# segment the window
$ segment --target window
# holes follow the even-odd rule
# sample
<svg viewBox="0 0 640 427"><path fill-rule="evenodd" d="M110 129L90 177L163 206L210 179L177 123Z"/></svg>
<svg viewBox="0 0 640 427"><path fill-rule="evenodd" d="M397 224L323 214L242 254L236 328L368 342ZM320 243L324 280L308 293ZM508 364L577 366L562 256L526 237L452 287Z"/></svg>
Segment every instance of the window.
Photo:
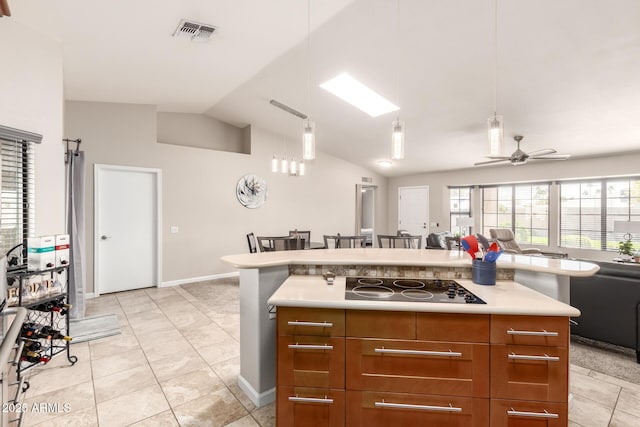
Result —
<svg viewBox="0 0 640 427"><path fill-rule="evenodd" d="M549 246L549 183L537 183L535 184L513 184L485 187L483 189L483 234L489 235L489 228L508 228L513 231L517 242L522 243Z"/></svg>
<svg viewBox="0 0 640 427"><path fill-rule="evenodd" d="M472 187L457 187L459 188L450 187L449 191L450 193L450 225L452 233L463 235L469 232L462 229L466 227L457 227L457 218L464 217L471 217L471 193Z"/></svg>
<svg viewBox="0 0 640 427"><path fill-rule="evenodd" d="M29 142L0 139L1 145L2 176L1 189L0 232L0 249L3 255L12 248L21 243L28 237L33 235L35 223L34 212L35 203L34 188L34 153L33 144ZM19 255L19 253L13 252L13 254Z"/></svg>
<svg viewBox="0 0 640 427"><path fill-rule="evenodd" d="M560 184L560 243L562 247L617 251L619 242L623 239L623 233L613 233L614 221L640 221L640 178L612 178L606 179L575 182L564 182ZM634 247L640 247L640 236L633 236Z"/></svg>

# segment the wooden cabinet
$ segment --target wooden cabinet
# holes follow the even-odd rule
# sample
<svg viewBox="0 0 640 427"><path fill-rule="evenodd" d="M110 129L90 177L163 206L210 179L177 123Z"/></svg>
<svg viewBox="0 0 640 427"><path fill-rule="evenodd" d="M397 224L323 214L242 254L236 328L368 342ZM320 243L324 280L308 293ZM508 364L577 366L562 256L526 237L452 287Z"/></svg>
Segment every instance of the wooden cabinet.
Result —
<svg viewBox="0 0 640 427"><path fill-rule="evenodd" d="M347 390L346 418L348 426L368 427L383 426L414 426L489 427L489 400L485 399L446 396L380 392L358 391Z"/></svg>
<svg viewBox="0 0 640 427"><path fill-rule="evenodd" d="M282 386L279 385L277 391L276 418L278 427L341 427L345 425L345 390L307 388Z"/></svg>
<svg viewBox="0 0 640 427"><path fill-rule="evenodd" d="M566 426L568 410L568 318L560 317L398 312L359 310L338 310L278 307L277 377L277 403L276 414L278 426L394 426L415 425L491 427Z"/></svg>
<svg viewBox="0 0 640 427"><path fill-rule="evenodd" d="M559 403L505 400L491 399L491 427L566 427L568 423L568 410L567 405Z"/></svg>
<svg viewBox="0 0 640 427"><path fill-rule="evenodd" d="M279 307L277 321L277 370L276 413L277 425L289 427L321 426L342 427L345 422L345 401L344 397L345 373L345 310L337 310Z"/></svg>
<svg viewBox="0 0 640 427"><path fill-rule="evenodd" d="M344 389L345 379L345 337L291 336L280 336L277 343L278 363L278 370L277 381L278 385L332 388Z"/></svg>
<svg viewBox="0 0 640 427"><path fill-rule="evenodd" d="M346 360L347 389L389 391L458 396L468 396L489 397L489 344L454 343L430 341L347 338L346 348L348 356Z"/></svg>

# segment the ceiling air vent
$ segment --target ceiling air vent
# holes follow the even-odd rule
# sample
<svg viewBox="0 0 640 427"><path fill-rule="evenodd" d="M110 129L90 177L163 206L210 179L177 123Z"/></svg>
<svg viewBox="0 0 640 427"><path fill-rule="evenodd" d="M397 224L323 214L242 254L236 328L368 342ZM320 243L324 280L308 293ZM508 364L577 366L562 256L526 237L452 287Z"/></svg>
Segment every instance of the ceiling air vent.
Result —
<svg viewBox="0 0 640 427"><path fill-rule="evenodd" d="M211 25L198 23L193 21L189 21L182 19L173 34L174 37L191 39L190 40L199 42L206 41L209 39L216 29L215 27Z"/></svg>

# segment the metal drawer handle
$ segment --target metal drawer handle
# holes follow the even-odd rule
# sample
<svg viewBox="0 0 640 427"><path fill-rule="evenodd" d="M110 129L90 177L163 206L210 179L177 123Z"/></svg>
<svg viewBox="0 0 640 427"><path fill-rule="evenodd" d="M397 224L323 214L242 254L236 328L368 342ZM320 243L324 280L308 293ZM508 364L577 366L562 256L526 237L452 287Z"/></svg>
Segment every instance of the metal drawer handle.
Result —
<svg viewBox="0 0 640 427"><path fill-rule="evenodd" d="M414 350L392 349L387 349L383 348L375 348L375 353L392 354L417 355L430 356L435 356L458 357L462 357L462 353L458 352L448 351L432 351Z"/></svg>
<svg viewBox="0 0 640 427"><path fill-rule="evenodd" d="M531 412L517 411L512 408L506 412L508 416L530 417L537 418L552 418L556 419L559 418L559 414L551 413L545 410L541 413L535 412Z"/></svg>
<svg viewBox="0 0 640 427"><path fill-rule="evenodd" d="M296 396L289 396L288 399L289 401L293 402L312 403L331 404L333 403L333 399L325 397L323 398L314 398L300 397Z"/></svg>
<svg viewBox="0 0 640 427"><path fill-rule="evenodd" d="M292 344L288 345L288 348L293 349L299 349L318 350L333 350L333 346L325 344L321 345L301 344L295 343L297 344Z"/></svg>
<svg viewBox="0 0 640 427"><path fill-rule="evenodd" d="M559 361L561 357L554 356L550 356L546 354L542 356L532 355L521 355L513 353L512 353L508 355L509 360L510 359L523 360L527 360L550 361Z"/></svg>
<svg viewBox="0 0 640 427"><path fill-rule="evenodd" d="M325 321L326 322L315 322L295 321L288 321L288 325L291 326L299 326L320 327L333 327L333 323Z"/></svg>
<svg viewBox="0 0 640 427"><path fill-rule="evenodd" d="M442 406L420 405L411 404L395 403L386 403L383 398L382 402L374 402L375 407L377 407L403 409L421 410L443 412L462 412L462 408L457 407L453 407L451 403L449 406Z"/></svg>
<svg viewBox="0 0 640 427"><path fill-rule="evenodd" d="M536 336L550 336L556 337L559 335L558 332L554 332L552 331L550 332L545 330L541 331L525 331L515 330L511 328L511 329L507 330L507 334L510 335L515 335Z"/></svg>

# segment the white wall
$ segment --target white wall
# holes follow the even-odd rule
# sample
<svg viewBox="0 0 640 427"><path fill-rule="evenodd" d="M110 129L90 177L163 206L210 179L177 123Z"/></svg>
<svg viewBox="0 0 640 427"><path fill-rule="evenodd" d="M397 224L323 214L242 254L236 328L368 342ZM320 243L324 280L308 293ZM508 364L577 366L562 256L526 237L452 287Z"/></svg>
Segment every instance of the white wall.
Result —
<svg viewBox="0 0 640 427"><path fill-rule="evenodd" d="M63 116L63 76L62 45L23 26L10 18L3 18L0 23L0 124L33 132L44 135L42 143L36 146L35 171L36 211L36 235L63 233L65 229L64 212L64 150L62 142Z"/></svg>
<svg viewBox="0 0 640 427"><path fill-rule="evenodd" d="M82 137L86 158L87 272L89 293L93 288L93 168L95 163L160 168L163 172L163 282L226 273L234 270L219 260L222 255L248 252L246 233L253 232L257 235L286 235L290 229L310 229L312 241L322 241L322 234L353 234L355 225L355 186L363 176L373 177L373 184L380 186L377 219L378 232L385 232L387 221L386 179L362 168L320 152L314 162L307 167L307 176L295 178L271 173L270 166L274 137L263 130L251 128L252 155L156 143L156 111L155 106L67 101L65 115L65 136L71 138ZM259 209L246 209L236 199L235 190L238 179L246 173L254 173L266 179L268 186L268 201ZM179 226L178 234L169 234L169 226Z"/></svg>
<svg viewBox="0 0 640 427"><path fill-rule="evenodd" d="M431 227L429 232L449 230L449 195L448 186L523 182L532 181L548 181L564 179L629 175L639 175L640 153L630 153L628 154L608 157L576 159L564 161L532 162L525 165L515 167L510 165L499 167L471 167L467 169L390 178L388 196L389 206L387 227L391 230L397 227L398 207L397 200L398 188L405 186L430 185L430 222L439 222L439 228ZM562 248L558 248L558 218L559 192L556 185L552 185L550 193L550 250L558 250L569 253L570 256L597 260L610 260L618 254L611 252ZM473 198L474 215L478 227L481 213L480 191L474 191Z"/></svg>

